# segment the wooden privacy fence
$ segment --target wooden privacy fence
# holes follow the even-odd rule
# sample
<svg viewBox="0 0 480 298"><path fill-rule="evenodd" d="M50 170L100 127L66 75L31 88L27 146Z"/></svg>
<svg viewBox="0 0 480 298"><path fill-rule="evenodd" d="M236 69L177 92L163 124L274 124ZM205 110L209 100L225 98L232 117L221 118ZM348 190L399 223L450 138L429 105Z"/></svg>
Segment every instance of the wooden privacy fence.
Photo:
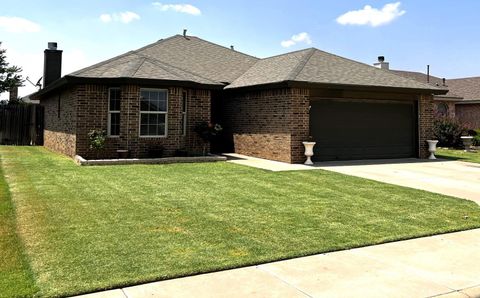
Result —
<svg viewBox="0 0 480 298"><path fill-rule="evenodd" d="M0 106L0 145L43 145L43 132L44 110L42 106L31 104L21 104L17 105L6 105Z"/></svg>

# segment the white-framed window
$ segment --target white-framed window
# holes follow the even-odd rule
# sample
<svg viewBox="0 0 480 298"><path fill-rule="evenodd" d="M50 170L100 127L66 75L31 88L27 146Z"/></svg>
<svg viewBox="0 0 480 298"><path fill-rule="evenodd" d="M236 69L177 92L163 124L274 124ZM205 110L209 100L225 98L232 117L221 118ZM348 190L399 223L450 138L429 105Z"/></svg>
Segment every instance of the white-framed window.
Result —
<svg viewBox="0 0 480 298"><path fill-rule="evenodd" d="M185 136L187 132L187 109L188 95L187 91L184 91L182 94L182 107L181 105L182 111L181 109L182 117L182 135Z"/></svg>
<svg viewBox="0 0 480 298"><path fill-rule="evenodd" d="M168 90L162 89L140 89L140 137L165 137L167 134L167 129L168 121L167 117L168 109Z"/></svg>
<svg viewBox="0 0 480 298"><path fill-rule="evenodd" d="M120 134L120 109L121 95L120 88L109 88L108 93L109 108L108 111L108 129L107 127L108 136L113 137L118 137Z"/></svg>

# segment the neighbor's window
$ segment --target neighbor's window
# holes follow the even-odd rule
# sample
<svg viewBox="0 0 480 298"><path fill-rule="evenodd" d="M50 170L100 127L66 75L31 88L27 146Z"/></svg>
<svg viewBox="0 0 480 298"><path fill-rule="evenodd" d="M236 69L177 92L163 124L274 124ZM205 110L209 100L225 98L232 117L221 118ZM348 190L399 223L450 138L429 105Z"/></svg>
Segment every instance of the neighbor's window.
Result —
<svg viewBox="0 0 480 298"><path fill-rule="evenodd" d="M187 101L188 95L187 97L187 92L183 92L182 97L182 135L184 136L186 135L187 127Z"/></svg>
<svg viewBox="0 0 480 298"><path fill-rule="evenodd" d="M111 136L119 136L120 134L120 89L118 88L110 88L109 91L109 99L108 122L108 135Z"/></svg>
<svg viewBox="0 0 480 298"><path fill-rule="evenodd" d="M140 136L151 137L159 137L166 136L167 128L167 90L159 89L141 89L140 94Z"/></svg>
<svg viewBox="0 0 480 298"><path fill-rule="evenodd" d="M442 116L447 116L448 114L448 106L447 104L442 102L443 103L439 103L438 107L437 105L437 110L438 114L440 114Z"/></svg>

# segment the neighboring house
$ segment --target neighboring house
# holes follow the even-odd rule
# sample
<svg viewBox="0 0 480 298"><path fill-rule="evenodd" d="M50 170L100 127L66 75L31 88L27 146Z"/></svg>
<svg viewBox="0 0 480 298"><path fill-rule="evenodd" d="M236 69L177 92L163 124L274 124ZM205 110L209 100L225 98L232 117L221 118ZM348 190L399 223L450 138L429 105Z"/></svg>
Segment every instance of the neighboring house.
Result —
<svg viewBox="0 0 480 298"><path fill-rule="evenodd" d="M434 95L434 108L435 114L455 118L466 124L472 128L480 128L480 77L449 79L441 78L419 72L396 70L389 70L398 75L416 80L416 81L429 84L433 86L438 86L448 88L449 92L444 95ZM384 61L374 64L384 69L389 69L389 63Z"/></svg>
<svg viewBox="0 0 480 298"><path fill-rule="evenodd" d="M224 125L224 134L221 144L215 144L216 150L232 151L242 154L292 163L304 162L303 142L312 136L317 143L315 150L317 160L417 157L425 158L428 154L426 140L432 137L433 96L447 94L446 89L417 81L312 48L263 59L259 59L209 42L193 36L177 35L171 37L59 78L46 76L45 87L35 95L45 107L45 147L72 156L77 154L87 158L96 157L88 145L88 132L93 129L107 129L108 136L104 157L115 157L118 149L129 150L132 157L145 157L150 149L163 146L166 155L173 155L178 149L201 153L202 145L193 128L202 121L211 121ZM49 72L50 55L54 56L53 69L62 53L52 46L46 53L45 73Z"/></svg>
<svg viewBox="0 0 480 298"><path fill-rule="evenodd" d="M480 77L473 77L467 78L451 79L447 81L449 89L458 94L462 94L463 100L455 103L455 117L465 123L469 125L473 128L480 128Z"/></svg>

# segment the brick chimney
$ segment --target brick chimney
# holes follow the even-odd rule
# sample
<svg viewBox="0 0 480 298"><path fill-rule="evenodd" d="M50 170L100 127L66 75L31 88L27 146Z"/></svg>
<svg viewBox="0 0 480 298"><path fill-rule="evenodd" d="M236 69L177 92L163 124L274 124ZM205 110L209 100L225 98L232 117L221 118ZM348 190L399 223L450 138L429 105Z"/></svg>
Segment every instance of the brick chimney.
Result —
<svg viewBox="0 0 480 298"><path fill-rule="evenodd" d="M389 62L385 62L385 57L383 56L378 56L378 62L373 64L374 66L378 68L383 69L389 70Z"/></svg>
<svg viewBox="0 0 480 298"><path fill-rule="evenodd" d="M44 80L43 87L45 88L53 82L61 77L62 53L63 51L57 49L57 42L48 42L48 48L44 52L44 69L43 82Z"/></svg>
<svg viewBox="0 0 480 298"><path fill-rule="evenodd" d="M14 101L18 99L18 87L12 87L9 91L9 99L10 101Z"/></svg>

